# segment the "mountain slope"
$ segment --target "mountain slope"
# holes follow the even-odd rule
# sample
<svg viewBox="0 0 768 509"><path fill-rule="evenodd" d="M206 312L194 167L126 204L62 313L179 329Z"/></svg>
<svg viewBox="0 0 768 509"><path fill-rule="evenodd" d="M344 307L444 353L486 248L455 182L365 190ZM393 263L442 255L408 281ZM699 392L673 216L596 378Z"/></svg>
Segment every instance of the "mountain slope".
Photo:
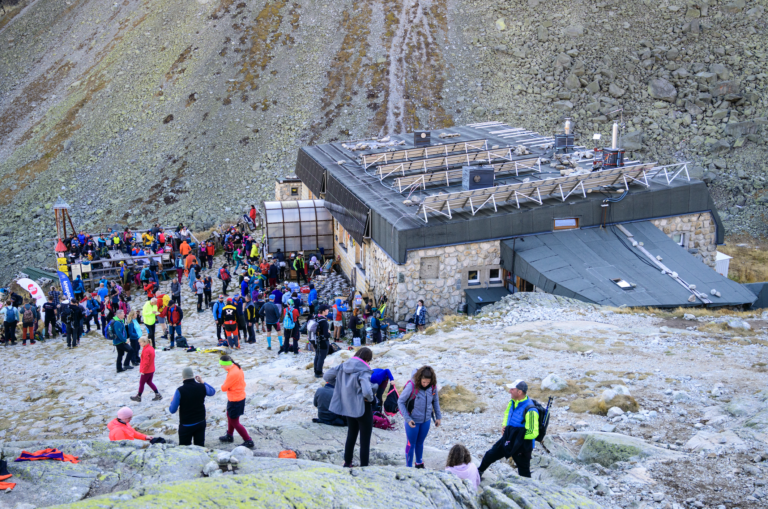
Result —
<svg viewBox="0 0 768 509"><path fill-rule="evenodd" d="M733 219L728 225L763 234L762 207L765 143L761 125L725 131L727 125L766 116L765 1L704 6L643 2L573 2L437 0L284 1L184 0L26 0L0 20L0 204L7 212L0 217L0 239L11 262L0 269L2 281L24 264L49 265L54 229L50 207L59 195L70 203L76 226L94 230L111 224L188 223L204 229L273 194L273 179L292 173L299 145L499 119L550 135L568 114L587 141L591 130L606 134L620 106L635 156L663 162L696 161L698 177L716 178L716 197ZM651 96L649 82L666 78L677 92L671 103ZM727 89L739 97L710 97L720 81L736 82Z"/></svg>

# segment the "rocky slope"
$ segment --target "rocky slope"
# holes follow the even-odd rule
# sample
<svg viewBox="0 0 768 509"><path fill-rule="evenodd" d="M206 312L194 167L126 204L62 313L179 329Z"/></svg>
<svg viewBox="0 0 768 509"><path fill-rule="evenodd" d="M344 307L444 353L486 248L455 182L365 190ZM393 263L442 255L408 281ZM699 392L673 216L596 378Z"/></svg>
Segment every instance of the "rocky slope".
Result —
<svg viewBox="0 0 768 509"><path fill-rule="evenodd" d="M764 235L765 178L766 56L765 0L614 1L384 0L317 2L278 0L239 1L233 0L23 0L0 19L0 207L0 242L10 262L0 268L2 281L23 264L44 265L54 232L50 208L59 194L72 205L76 227L95 229L109 224L190 223L204 229L273 194L273 179L293 172L297 147L306 144L497 119L551 134L567 115L573 118L587 145L593 131L607 136L611 119L620 118L626 123L624 143L633 156L665 163L689 160L692 175L711 181L729 231Z"/></svg>
<svg viewBox="0 0 768 509"><path fill-rule="evenodd" d="M603 507L727 507L756 508L765 505L768 458L768 371L768 314L714 314L701 310L676 313L636 313L597 307L544 294L518 294L490 307L477 319L448 318L420 334L372 347L374 368L390 368L400 388L416 368L427 363L437 371L443 417L442 426L431 429L426 445L427 470L442 470L448 449L457 442L467 445L475 461L498 439L500 420L509 399L503 385L519 377L528 381L532 397L544 402L552 395L556 400L545 448L537 446L533 462L534 479L584 496ZM146 486L200 477L209 461L234 446L217 443L224 431L226 396L219 392L207 401L207 445L215 451L189 450L182 469L162 468L177 452L154 448L137 454L135 462L126 460L128 453L105 453L106 425L124 404L134 408L133 424L143 432L175 440L178 419L166 409L183 367L189 365L217 390L225 378L214 354L161 349L168 341L159 339L154 381L165 398L160 401L131 402L138 385L137 371L115 375L115 349L97 333L92 331L75 351L64 350L61 338L26 347L5 347L0 362L5 390L0 405L0 445L4 457L45 446L80 447L93 459L67 477L74 488L68 501L133 489L128 498L171 493L164 488L156 493L143 490ZM341 465L345 430L312 424L314 394L320 383L312 376L312 354L280 355L266 349L265 334L257 334L257 343L232 353L245 370L247 386L246 411L242 421L256 441L256 458L273 458L284 448L298 451L299 459ZM12 464L12 472L25 483L51 482L49 491L32 489L30 483L0 498L0 507L15 507L16 501L41 506L55 504L62 473L39 464ZM404 465L403 421L397 416L394 431L375 430L372 443L372 464L396 468ZM196 314L190 289L183 284L184 334L195 347L215 346L215 327L210 312ZM515 475L509 465L501 461L490 468L486 488ZM337 365L352 354L346 350L328 357L326 366ZM239 474L255 473L241 464ZM244 479L243 489L257 489Z"/></svg>

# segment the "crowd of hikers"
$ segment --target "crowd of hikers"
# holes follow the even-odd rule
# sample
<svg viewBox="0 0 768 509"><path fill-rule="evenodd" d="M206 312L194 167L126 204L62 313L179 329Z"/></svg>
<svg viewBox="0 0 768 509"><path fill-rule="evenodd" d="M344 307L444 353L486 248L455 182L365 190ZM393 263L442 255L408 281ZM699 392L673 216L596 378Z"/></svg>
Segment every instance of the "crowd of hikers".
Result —
<svg viewBox="0 0 768 509"><path fill-rule="evenodd" d="M116 249L132 257L169 252L174 265L169 272L150 262L129 266L120 261L120 280L99 280L94 291L88 292L79 276L73 282L74 296L70 302L54 287L41 308L13 292L0 311L4 326L2 342L7 345L17 344L16 330L21 323L21 344L36 344L36 338L66 336L67 348L77 348L83 335L91 332L92 326L114 345L117 354L115 365L118 374L139 367L138 391L129 399L140 404L146 387L153 391L152 402L164 398L153 381L155 370L156 328L159 323L171 349L182 345L182 286L184 278L196 300L196 312L212 312L218 344L234 350L256 342L257 332L266 335L266 349L272 350L273 334L277 340L278 354L299 354L302 329L309 337L308 348L314 351L314 376L325 381L314 396L318 424L347 427L343 466L352 467L355 447L359 439L359 466L369 466L372 428L392 429L393 415L400 413L404 421L405 462L408 467L425 468L424 447L432 425L439 427L442 421L436 371L428 365L416 369L398 392L390 369L372 369L373 351L364 344L381 342L386 329L381 320L381 309L369 302L357 303L336 298L331 305L320 302L313 282L318 274L338 268L338 259L325 260L321 252L305 260L303 253L265 255L262 243L233 227L215 242L195 243L184 225L168 235L158 225L139 236L128 230L92 239L85 233L65 239L69 255L95 260ZM547 427L540 428L543 407L527 397L527 383L518 380L508 386L511 398L503 419L502 436L483 457L479 469L472 462L470 452L459 443L449 451L446 470L478 486L483 473L495 460L513 458L521 476L530 477L530 459L536 438L540 440ZM178 437L180 445L205 445L206 419L205 399L214 396L217 390L186 366L170 403L169 413L179 415ZM227 431L219 440L226 443L235 442L235 430L246 447L253 448L255 443L239 419L245 414L246 388L244 369L229 355L222 355L217 362L227 375L219 390L227 395ZM130 426L134 411L124 406L108 426L110 440L164 440L139 433ZM350 359L324 372L325 359L345 328L351 330L354 342L361 345ZM427 320L424 300L419 300L411 321L423 332ZM146 296L146 303L133 309L131 291L134 283L137 289L133 294ZM227 261L213 269L217 243L223 250ZM169 293L160 293L160 280L172 272ZM221 292L213 299L214 281L220 282ZM292 268L297 284L286 281ZM351 314L348 324L342 319L349 310ZM43 331L36 330L42 321Z"/></svg>

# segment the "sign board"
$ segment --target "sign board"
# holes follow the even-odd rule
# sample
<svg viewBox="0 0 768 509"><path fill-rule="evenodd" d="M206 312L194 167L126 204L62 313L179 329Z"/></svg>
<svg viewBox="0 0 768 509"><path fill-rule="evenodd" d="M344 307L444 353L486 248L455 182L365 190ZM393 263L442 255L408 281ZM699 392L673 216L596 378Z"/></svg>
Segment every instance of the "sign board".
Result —
<svg viewBox="0 0 768 509"><path fill-rule="evenodd" d="M419 275L420 279L437 279L439 276L439 257L425 257L420 259L420 270Z"/></svg>

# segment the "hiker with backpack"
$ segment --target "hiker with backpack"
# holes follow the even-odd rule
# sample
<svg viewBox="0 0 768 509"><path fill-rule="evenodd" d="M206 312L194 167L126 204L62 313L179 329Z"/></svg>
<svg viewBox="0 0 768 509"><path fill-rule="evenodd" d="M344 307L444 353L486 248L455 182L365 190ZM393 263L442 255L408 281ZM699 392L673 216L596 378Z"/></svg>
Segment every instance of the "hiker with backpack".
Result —
<svg viewBox="0 0 768 509"><path fill-rule="evenodd" d="M113 320L107 324L107 338L111 340L117 351L116 368L117 374L133 368L130 363L133 356L133 350L128 342L128 335L125 327L124 320L125 315L123 311L119 310ZM125 355L125 361L122 360Z"/></svg>
<svg viewBox="0 0 768 509"><path fill-rule="evenodd" d="M221 336L222 326L220 320L222 315L223 309L226 305L224 301L224 295L219 295L216 302L213 303L212 308L212 312L214 320L216 324L216 333L218 342L220 345L222 340Z"/></svg>
<svg viewBox="0 0 768 509"><path fill-rule="evenodd" d="M5 306L4 333L3 341L7 347L7 344L15 345L16 341L16 329L19 318L18 308L14 305L12 299L7 299Z"/></svg>
<svg viewBox="0 0 768 509"><path fill-rule="evenodd" d="M171 282L171 290L172 302L180 304L181 302L181 283L175 280Z"/></svg>
<svg viewBox="0 0 768 509"><path fill-rule="evenodd" d="M209 309L211 307L212 297L212 279L210 275L206 275L203 280L203 289L205 309Z"/></svg>
<svg viewBox="0 0 768 509"><path fill-rule="evenodd" d="M223 308L219 320L219 325L221 325L224 331L226 343L230 348L240 348L239 343L239 336L237 314L237 309L234 305L231 298L226 300L226 304Z"/></svg>
<svg viewBox="0 0 768 509"><path fill-rule="evenodd" d="M81 331L80 327L80 323L82 319L82 308L75 302L70 302L65 299L62 303L62 321L66 328L67 347L71 349L78 346L80 342L80 335Z"/></svg>
<svg viewBox="0 0 768 509"><path fill-rule="evenodd" d="M278 337L281 350L283 345L283 338L282 336L279 322L281 314L280 310L274 301L274 295L270 293L269 301L265 303L260 312L261 316L263 316L266 323L268 350L271 350L271 342L272 338L271 333L273 327L278 335Z"/></svg>
<svg viewBox="0 0 768 509"><path fill-rule="evenodd" d="M258 310L252 300L250 294L245 296L244 312L247 334L247 343L252 344L256 342L255 337L254 325L257 323Z"/></svg>
<svg viewBox="0 0 768 509"><path fill-rule="evenodd" d="M155 351L148 338L141 338L139 342L142 348L140 366L140 374L139 389L137 395L129 397L132 401L141 402L141 397L146 383L153 391L155 395L152 401L157 401L163 399L157 388L152 381L155 371Z"/></svg>
<svg viewBox="0 0 768 509"><path fill-rule="evenodd" d="M327 371L323 377L324 381L336 384L329 408L331 412L346 417L348 428L344 454L344 467L351 468L357 438L360 434L360 466L364 467L369 465L370 442L373 425L373 416L372 405L375 398L374 393L378 387L370 383L370 378L372 371L369 365L373 355L371 350L366 347L362 347L356 352L354 357Z"/></svg>
<svg viewBox="0 0 768 509"><path fill-rule="evenodd" d="M405 384L398 400L398 407L404 419L407 439L406 451L406 467L412 467L415 453L416 463L415 467L423 469L424 465L422 456L424 443L429 432L433 413L434 413L435 425L439 427L441 423L441 414L437 389L437 377L435 371L429 366L423 366L415 371L412 380Z"/></svg>
<svg viewBox="0 0 768 509"><path fill-rule="evenodd" d="M288 302L288 306L283 310L283 324L285 337L285 341L278 354L283 353L288 354L293 350L294 354L298 356L299 350L298 344L300 337L300 327L299 318L300 314L298 310L294 305L294 302L291 298ZM293 348L291 348L291 339L293 339Z"/></svg>
<svg viewBox="0 0 768 509"><path fill-rule="evenodd" d="M343 315L342 313L347 311L347 306L343 304L341 299L337 298L332 308L332 314L334 329L334 341L339 341L341 335L341 331L343 327Z"/></svg>
<svg viewBox="0 0 768 509"><path fill-rule="evenodd" d="M44 336L47 340L49 337L58 338L59 332L57 329L56 318L58 314L56 306L53 301L53 298L50 294L47 298L47 302L43 304L42 308L44 316ZM51 332L49 336L49 325Z"/></svg>
<svg viewBox="0 0 768 509"><path fill-rule="evenodd" d="M166 313L166 320L167 320L170 337L170 347L171 349L175 348L175 339L177 335L182 337L182 329L181 324L183 317L183 311L180 305L174 302L168 309Z"/></svg>
<svg viewBox="0 0 768 509"><path fill-rule="evenodd" d="M157 319L159 313L156 298L152 298L145 303L142 309L142 318L148 332L148 338L151 340L153 348L156 348L155 337L155 330Z"/></svg>
<svg viewBox="0 0 768 509"><path fill-rule="evenodd" d="M212 269L214 256L215 254L215 246L213 242L208 242L206 249L207 254L208 270Z"/></svg>
<svg viewBox="0 0 768 509"><path fill-rule="evenodd" d="M195 293L197 297L197 312L199 313L203 312L203 303L205 284L202 280L197 280L193 285Z"/></svg>
<svg viewBox="0 0 768 509"><path fill-rule="evenodd" d="M329 311L329 307L323 304L319 307L319 311L316 320L314 335L316 344L314 362L314 374L315 378L322 378L324 363L326 357L330 346L330 337L329 326L327 318ZM308 330L312 336L309 325Z"/></svg>
<svg viewBox="0 0 768 509"><path fill-rule="evenodd" d="M24 306L19 310L22 318L22 345L26 346L27 340L28 338L32 345L36 344L34 333L34 326L38 319L38 311L31 298L27 298Z"/></svg>
<svg viewBox="0 0 768 509"><path fill-rule="evenodd" d="M240 417L244 414L245 410L246 392L246 384L243 371L239 364L235 362L229 355L224 355L220 357L219 363L222 368L228 372L224 383L221 387L221 391L227 393L228 400L226 409L227 421L227 433L223 436L219 437L219 440L226 443L232 443L234 440L233 433L236 429L244 441L242 445L249 448L254 448L254 443L244 426L239 421Z"/></svg>
<svg viewBox="0 0 768 509"><path fill-rule="evenodd" d="M87 301L86 306L86 315L84 321L87 328L86 333L89 333L91 329L90 324L92 319L97 330L103 330L99 323L99 315L102 305L97 299L94 294L90 294Z"/></svg>
<svg viewBox="0 0 768 509"><path fill-rule="evenodd" d="M227 289L231 281L231 275L228 269L229 264L224 264L221 269L219 269L218 273L218 277L222 282L222 294L226 296L227 294L228 296Z"/></svg>
<svg viewBox="0 0 768 509"><path fill-rule="evenodd" d="M512 458L517 466L519 476L531 478L530 463L534 442L539 436L539 420L541 416L540 412L532 400L527 397L528 386L523 380L517 380L511 384L506 385L511 397L504 414L502 429L504 434L484 455L479 470L481 477L491 464L501 459Z"/></svg>

